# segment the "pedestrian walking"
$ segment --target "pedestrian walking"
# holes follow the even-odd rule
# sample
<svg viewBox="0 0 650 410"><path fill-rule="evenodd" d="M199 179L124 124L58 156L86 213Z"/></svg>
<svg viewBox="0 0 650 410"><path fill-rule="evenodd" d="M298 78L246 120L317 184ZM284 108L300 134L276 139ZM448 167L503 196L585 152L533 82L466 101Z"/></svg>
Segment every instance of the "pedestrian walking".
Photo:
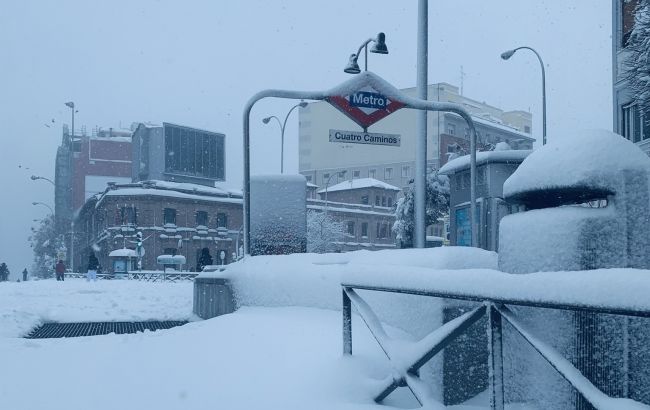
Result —
<svg viewBox="0 0 650 410"><path fill-rule="evenodd" d="M89 258L88 268L87 273L87 281L91 280L96 281L97 273L97 271L99 264L98 260L92 251L91 252Z"/></svg>
<svg viewBox="0 0 650 410"><path fill-rule="evenodd" d="M23 277L23 282L27 281L28 272L26 268L25 268L22 273Z"/></svg>
<svg viewBox="0 0 650 410"><path fill-rule="evenodd" d="M60 258L57 263L55 267L56 279L58 281L64 281L64 278L66 267L62 260Z"/></svg>

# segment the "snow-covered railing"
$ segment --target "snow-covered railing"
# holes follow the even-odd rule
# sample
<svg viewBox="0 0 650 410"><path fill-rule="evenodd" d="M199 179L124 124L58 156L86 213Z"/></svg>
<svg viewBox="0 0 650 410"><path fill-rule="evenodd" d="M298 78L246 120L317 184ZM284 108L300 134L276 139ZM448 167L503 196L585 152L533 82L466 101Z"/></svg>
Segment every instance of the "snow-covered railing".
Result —
<svg viewBox="0 0 650 410"><path fill-rule="evenodd" d="M504 320L588 402L597 410L650 409L647 405L630 399L609 397L595 386L565 357L532 333L506 305L556 309L593 314L613 314L628 317L650 318L650 302L647 297L650 286L650 271L629 269L616 269L575 272L547 272L525 275L514 275L487 269L481 270L427 271L425 275L396 275L384 274L376 270L348 275L342 282L343 312L343 355L352 355L352 305L366 324L393 366L394 372L374 399L379 403L398 387L408 387L422 407L438 408L442 406L434 397L429 388L419 377L419 369L481 318L487 315L489 391L491 409L504 410L503 339L503 325ZM415 343L396 342L387 335L379 318L356 290L388 292L479 302L478 307L448 322Z"/></svg>

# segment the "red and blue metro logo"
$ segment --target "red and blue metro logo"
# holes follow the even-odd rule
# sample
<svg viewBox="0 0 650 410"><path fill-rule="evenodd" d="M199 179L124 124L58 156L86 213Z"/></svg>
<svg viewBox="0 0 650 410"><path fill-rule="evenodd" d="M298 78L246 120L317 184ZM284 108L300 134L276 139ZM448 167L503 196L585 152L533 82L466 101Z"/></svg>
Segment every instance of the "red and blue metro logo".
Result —
<svg viewBox="0 0 650 410"><path fill-rule="evenodd" d="M342 96L331 96L327 98L327 101L355 122L365 129L380 120L404 106L404 104L398 101L392 101L388 98L375 90L371 86L367 86L348 95Z"/></svg>

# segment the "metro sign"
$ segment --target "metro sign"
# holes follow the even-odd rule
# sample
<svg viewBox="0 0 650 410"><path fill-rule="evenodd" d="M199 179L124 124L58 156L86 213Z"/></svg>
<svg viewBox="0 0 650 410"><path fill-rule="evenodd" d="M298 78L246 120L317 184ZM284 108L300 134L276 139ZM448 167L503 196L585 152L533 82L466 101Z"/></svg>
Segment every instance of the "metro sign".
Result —
<svg viewBox="0 0 650 410"><path fill-rule="evenodd" d="M371 125L384 118L390 114L406 105L399 101L392 100L378 92L370 86L367 86L348 95L327 97L328 102L366 130Z"/></svg>

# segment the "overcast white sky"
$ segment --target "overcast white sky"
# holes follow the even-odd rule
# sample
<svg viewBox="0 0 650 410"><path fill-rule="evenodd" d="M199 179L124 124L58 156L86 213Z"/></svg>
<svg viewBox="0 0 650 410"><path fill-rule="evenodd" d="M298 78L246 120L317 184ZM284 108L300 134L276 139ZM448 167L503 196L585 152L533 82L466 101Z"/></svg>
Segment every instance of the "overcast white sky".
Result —
<svg viewBox="0 0 650 410"><path fill-rule="evenodd" d="M298 0L192 1L117 0L100 2L4 0L0 12L0 124L3 147L0 151L0 262L6 261L14 275L31 265L32 255L27 240L34 219L47 215L47 208L31 206L34 200L53 205L53 187L45 182L28 180L31 173L54 179L54 159L63 123L69 123L70 113L64 102L73 100L79 108L74 127L128 127L133 121L173 122L225 133L227 144L227 179L230 186L241 187L241 135L242 109L247 99L259 90L270 88L318 90L329 88L349 78L341 69L362 41L380 31L385 32L390 55L369 55L369 68L399 88L415 86L417 1L302 1ZM461 64L465 72L465 95L507 109L532 110L535 136L541 136L541 85L539 65L533 53L519 52L507 63L498 58L502 51L525 44L539 50L546 64L549 140L562 137L573 128L611 128L611 0L541 1L501 0L429 1L429 83L444 81L459 85ZM284 116L291 102L265 99L254 108L252 120L253 173L279 171L279 133L277 125L261 126L261 118L268 115ZM297 114L286 128L286 169L297 171Z"/></svg>

